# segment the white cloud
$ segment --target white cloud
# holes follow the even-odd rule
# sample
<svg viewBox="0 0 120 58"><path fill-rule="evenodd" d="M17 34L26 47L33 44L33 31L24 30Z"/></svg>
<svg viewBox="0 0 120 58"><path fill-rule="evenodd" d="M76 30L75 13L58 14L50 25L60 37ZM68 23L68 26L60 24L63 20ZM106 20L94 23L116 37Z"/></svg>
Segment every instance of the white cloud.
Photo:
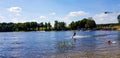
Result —
<svg viewBox="0 0 120 58"><path fill-rule="evenodd" d="M0 15L0 19L5 19L7 17L1 16Z"/></svg>
<svg viewBox="0 0 120 58"><path fill-rule="evenodd" d="M66 16L62 18L62 21L69 23L68 24L74 20L75 21L79 19L81 19L81 17L83 17L89 14L90 13L88 13L84 11L76 11L74 12L69 12Z"/></svg>
<svg viewBox="0 0 120 58"><path fill-rule="evenodd" d="M63 17L65 18L61 19L69 24L69 23L73 21L68 17Z"/></svg>
<svg viewBox="0 0 120 58"><path fill-rule="evenodd" d="M22 18L18 18L14 17L15 18L11 18L10 21L16 23L20 23L23 22L21 23L26 22L37 21L33 19L24 18L20 19Z"/></svg>
<svg viewBox="0 0 120 58"><path fill-rule="evenodd" d="M46 19L48 17L44 16L39 16L40 19Z"/></svg>
<svg viewBox="0 0 120 58"><path fill-rule="evenodd" d="M88 14L87 12L83 11L79 11L75 12L71 12L67 15L70 16L76 16L80 15L80 16Z"/></svg>
<svg viewBox="0 0 120 58"><path fill-rule="evenodd" d="M57 13L53 12L49 15L57 15L55 14Z"/></svg>
<svg viewBox="0 0 120 58"><path fill-rule="evenodd" d="M112 23L117 23L117 16L118 14L117 13L113 13L109 14L99 13L101 14L97 14L93 16L93 17L97 24L101 24Z"/></svg>
<svg viewBox="0 0 120 58"><path fill-rule="evenodd" d="M12 18L11 21L14 22L18 23L20 21L16 18Z"/></svg>
<svg viewBox="0 0 120 58"><path fill-rule="evenodd" d="M93 17L96 19L98 19L102 21L109 16L107 15L109 14L99 13L101 14L97 14Z"/></svg>
<svg viewBox="0 0 120 58"><path fill-rule="evenodd" d="M90 14L84 11L77 11L75 12L68 12L70 13L63 18L66 20L67 20L71 21L69 20L74 18L75 19L76 18L81 19L77 17L81 16L83 16L81 17L88 15L86 14Z"/></svg>
<svg viewBox="0 0 120 58"><path fill-rule="evenodd" d="M13 12L10 14L13 14L17 16L18 16L22 15L20 14L22 10L22 8L20 7L11 7L7 9L9 12Z"/></svg>
<svg viewBox="0 0 120 58"><path fill-rule="evenodd" d="M10 7L8 10L11 12L20 13L22 10L22 8L18 7Z"/></svg>
<svg viewBox="0 0 120 58"><path fill-rule="evenodd" d="M0 16L0 22L5 22L6 21L6 17L5 17L1 15Z"/></svg>

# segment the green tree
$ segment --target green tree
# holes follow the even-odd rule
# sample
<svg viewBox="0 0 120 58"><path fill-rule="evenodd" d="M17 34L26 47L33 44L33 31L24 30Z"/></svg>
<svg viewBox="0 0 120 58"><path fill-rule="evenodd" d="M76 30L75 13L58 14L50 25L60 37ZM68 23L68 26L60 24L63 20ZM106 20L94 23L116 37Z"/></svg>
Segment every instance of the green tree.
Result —
<svg viewBox="0 0 120 58"><path fill-rule="evenodd" d="M41 27L43 31L43 29L44 25L42 21L40 24L40 29Z"/></svg>
<svg viewBox="0 0 120 58"><path fill-rule="evenodd" d="M52 26L51 25L49 21L48 23L48 30L50 31Z"/></svg>
<svg viewBox="0 0 120 58"><path fill-rule="evenodd" d="M64 22L59 22L59 30L65 30L66 28L66 23Z"/></svg>
<svg viewBox="0 0 120 58"><path fill-rule="evenodd" d="M120 15L118 15L117 20L118 18L118 23L120 23Z"/></svg>
<svg viewBox="0 0 120 58"><path fill-rule="evenodd" d="M45 22L45 29L47 32L48 28L48 24L49 23Z"/></svg>
<svg viewBox="0 0 120 58"><path fill-rule="evenodd" d="M59 30L59 25L58 21L55 21L54 25L54 29L57 30Z"/></svg>
<svg viewBox="0 0 120 58"><path fill-rule="evenodd" d="M32 32L33 31L36 31L37 26L38 26L37 22L31 22L31 28L33 28Z"/></svg>
<svg viewBox="0 0 120 58"><path fill-rule="evenodd" d="M89 19L86 21L85 28L91 28L91 29L96 27L96 24L94 20L90 19Z"/></svg>
<svg viewBox="0 0 120 58"><path fill-rule="evenodd" d="M65 22L61 22L55 21L54 28L54 30L60 31L61 30L66 30L66 23Z"/></svg>
<svg viewBox="0 0 120 58"><path fill-rule="evenodd" d="M81 20L80 25L81 28L85 28L85 24L86 24L88 19L84 18L85 19Z"/></svg>
<svg viewBox="0 0 120 58"><path fill-rule="evenodd" d="M69 24L70 28L70 29L75 30L76 28L76 22L73 21Z"/></svg>
<svg viewBox="0 0 120 58"><path fill-rule="evenodd" d="M89 27L91 29L96 27L96 23L95 22L92 18L87 18L89 19L85 18L83 19L75 22L71 22L69 26L70 26L72 30L74 30L84 28L88 29Z"/></svg>

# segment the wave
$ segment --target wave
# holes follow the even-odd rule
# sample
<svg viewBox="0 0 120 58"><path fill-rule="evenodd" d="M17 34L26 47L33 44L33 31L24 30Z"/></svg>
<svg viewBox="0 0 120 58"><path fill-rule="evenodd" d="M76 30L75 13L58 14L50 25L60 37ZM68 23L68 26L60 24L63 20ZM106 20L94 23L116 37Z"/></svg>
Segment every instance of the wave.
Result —
<svg viewBox="0 0 120 58"><path fill-rule="evenodd" d="M98 35L93 35L89 36L91 35L87 36L81 36L77 35L72 37L73 39L82 38L86 38L97 37L101 37L111 35L115 35L113 34L102 34Z"/></svg>
<svg viewBox="0 0 120 58"><path fill-rule="evenodd" d="M72 37L73 38L86 38L90 36L81 36L77 35Z"/></svg>

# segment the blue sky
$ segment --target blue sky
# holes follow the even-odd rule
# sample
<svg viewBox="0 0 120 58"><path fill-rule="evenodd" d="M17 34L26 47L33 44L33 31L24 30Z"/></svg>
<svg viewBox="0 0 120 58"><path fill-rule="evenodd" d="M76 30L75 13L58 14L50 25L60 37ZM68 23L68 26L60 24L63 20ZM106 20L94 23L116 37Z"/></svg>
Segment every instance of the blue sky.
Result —
<svg viewBox="0 0 120 58"><path fill-rule="evenodd" d="M68 25L71 21L75 21L80 20L84 18L86 18L93 17L93 18L96 22L97 24L116 23L117 21L117 15L120 14L120 0L0 0L0 22L25 22L29 21L28 22L32 21L41 22L51 22L53 24L55 20L62 21L66 22ZM110 11L115 13L108 14L104 14L105 11Z"/></svg>

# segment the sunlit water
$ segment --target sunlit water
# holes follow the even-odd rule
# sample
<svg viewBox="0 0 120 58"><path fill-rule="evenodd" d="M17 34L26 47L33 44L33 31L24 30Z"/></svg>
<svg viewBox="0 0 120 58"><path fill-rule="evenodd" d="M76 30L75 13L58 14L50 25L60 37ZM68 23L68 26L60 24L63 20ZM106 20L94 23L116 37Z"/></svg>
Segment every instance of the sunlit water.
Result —
<svg viewBox="0 0 120 58"><path fill-rule="evenodd" d="M70 37L73 35L73 31L62 31L58 32L52 31L50 32L1 32L0 35L0 58L109 58L111 57L116 58L120 58L120 32L116 31L84 31L79 31L78 30L77 35L84 36L89 36L109 34L111 35L101 36L85 38L80 38L75 40ZM109 40L117 42L113 44L108 44L107 41Z"/></svg>

